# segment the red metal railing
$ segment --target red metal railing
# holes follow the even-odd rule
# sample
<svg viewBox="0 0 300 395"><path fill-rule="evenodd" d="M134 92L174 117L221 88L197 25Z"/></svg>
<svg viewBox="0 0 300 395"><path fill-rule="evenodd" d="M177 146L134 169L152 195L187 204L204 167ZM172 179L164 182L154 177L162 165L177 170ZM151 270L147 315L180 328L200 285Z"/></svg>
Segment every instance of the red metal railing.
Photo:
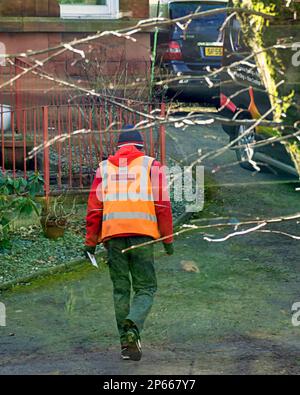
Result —
<svg viewBox="0 0 300 395"><path fill-rule="evenodd" d="M13 108L0 104L0 128L1 138L0 165L3 173L9 174L13 177L27 177L29 173L38 171L44 175L45 183L45 195L55 191L60 192L71 190L82 190L90 186L99 162L114 152L119 131L124 125L129 123L136 124L147 119L147 114L154 113L164 116L166 111L164 102L158 106L142 103L127 103L132 110L125 109L121 106L113 105L106 101L88 100L82 98L75 104L45 106L23 109L19 107ZM159 158L163 164L166 160L165 139L165 127L162 125L156 128L151 127L142 131L147 154ZM32 155L28 155L35 147L39 147Z"/></svg>
<svg viewBox="0 0 300 395"><path fill-rule="evenodd" d="M46 196L55 191L59 191L83 189L90 186L94 174L100 161L114 152L118 131L126 124L136 124L147 119L146 115L152 113L164 116L166 112L165 104L154 104L118 98L119 105L113 104L107 100L98 98L88 95L83 96L79 91L71 91L62 87L56 82L41 78L40 73L51 73L51 62L40 69L36 68L37 74L29 72L14 80L33 65L22 59L17 58L12 62L0 67L0 134L1 138L0 161L1 171L14 177L26 177L32 172L39 172L44 174ZM165 164L165 127L161 126L143 131L147 154L160 158L161 162ZM29 154L35 146L41 148L29 158ZM83 133L75 133L81 129ZM124 105L133 110L127 110Z"/></svg>

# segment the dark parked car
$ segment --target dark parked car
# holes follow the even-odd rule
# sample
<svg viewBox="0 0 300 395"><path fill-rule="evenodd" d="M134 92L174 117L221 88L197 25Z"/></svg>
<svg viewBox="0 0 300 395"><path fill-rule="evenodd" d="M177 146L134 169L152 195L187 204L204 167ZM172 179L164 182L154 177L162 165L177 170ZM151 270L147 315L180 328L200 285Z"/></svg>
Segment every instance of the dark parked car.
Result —
<svg viewBox="0 0 300 395"><path fill-rule="evenodd" d="M219 78L211 81L217 84L213 87L209 87L209 83L202 77L208 74L209 70L220 68L223 51L222 35L219 28L223 25L226 15L225 11L217 14L193 19L189 24L186 30L182 29L180 24L173 24L170 28L160 31L157 56L157 62L160 68L161 74L160 78L169 80L176 79L176 81L168 82L165 85L167 96L171 98L175 97L184 100L200 102L219 97ZM215 1L207 0L198 1L170 1L166 7L167 17L171 19L177 19L198 12L207 11L215 9L225 9L228 0L219 0Z"/></svg>
<svg viewBox="0 0 300 395"><path fill-rule="evenodd" d="M220 102L223 116L230 119L258 119L263 115L266 120L273 120L273 115L269 94L263 82L254 58L247 59L252 52L251 49L246 46L240 22L237 17L233 17L227 25L224 31L224 52L222 64L225 68L230 66L230 74L225 71L221 73L220 98ZM260 170L275 169L298 177L299 175L294 163L284 144L278 142L257 148L251 144L274 136L274 128L263 126L258 126L249 133L245 133L249 127L244 125L236 126L223 125L223 129L229 136L231 140L239 139L234 148L238 160L243 168L253 170L256 166L252 164L256 162L262 164ZM298 37L294 37L294 41L299 41L299 32L296 25L294 28L287 26L285 33L288 37L295 33ZM292 89L299 88L299 74L298 81L291 81L282 86L289 93ZM277 42L276 35L280 28L270 27L271 31L272 41ZM290 68L285 79L289 80L289 74L297 73ZM292 53L286 53L289 63L292 56ZM292 130L283 133L292 133Z"/></svg>

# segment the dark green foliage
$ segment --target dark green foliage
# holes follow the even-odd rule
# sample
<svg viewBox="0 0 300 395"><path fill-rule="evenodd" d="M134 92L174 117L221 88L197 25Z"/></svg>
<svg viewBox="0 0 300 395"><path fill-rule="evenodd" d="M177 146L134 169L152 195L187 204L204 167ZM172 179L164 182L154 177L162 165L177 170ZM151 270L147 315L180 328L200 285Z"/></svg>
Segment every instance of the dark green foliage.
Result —
<svg viewBox="0 0 300 395"><path fill-rule="evenodd" d="M14 179L8 176L1 175L0 178L0 251L11 248L11 243L9 238L10 226L14 221L21 217L30 216L33 212L39 215L39 208L37 202L35 201L35 197L43 192L43 187L44 181L39 173L35 173L27 179L21 178Z"/></svg>

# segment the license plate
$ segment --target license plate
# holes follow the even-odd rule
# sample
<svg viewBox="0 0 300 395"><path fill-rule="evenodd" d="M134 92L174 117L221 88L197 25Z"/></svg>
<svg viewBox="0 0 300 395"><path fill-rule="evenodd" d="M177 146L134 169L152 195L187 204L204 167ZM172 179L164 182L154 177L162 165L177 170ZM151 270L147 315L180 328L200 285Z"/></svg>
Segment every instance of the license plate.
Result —
<svg viewBox="0 0 300 395"><path fill-rule="evenodd" d="M223 56L223 47L206 47L205 50L205 56L210 57L218 57Z"/></svg>

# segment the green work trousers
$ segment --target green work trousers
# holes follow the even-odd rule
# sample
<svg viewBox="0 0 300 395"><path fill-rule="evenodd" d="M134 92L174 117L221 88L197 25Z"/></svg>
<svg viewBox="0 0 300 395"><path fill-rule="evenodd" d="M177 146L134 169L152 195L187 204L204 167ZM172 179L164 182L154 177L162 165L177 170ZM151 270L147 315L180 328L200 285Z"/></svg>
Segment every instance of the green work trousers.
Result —
<svg viewBox="0 0 300 395"><path fill-rule="evenodd" d="M152 237L140 236L129 237L115 238L109 240L105 243L108 251L108 263L110 272L110 276L113 284L113 293L115 312L118 329L120 335L121 343L125 342L125 335L124 324L125 320L129 320L133 322L141 333L144 324L153 304L154 295L157 289L157 283L154 265L154 261L153 244L148 245L122 254L122 250L132 246L144 243L152 240ZM131 289L133 289L133 297L131 301Z"/></svg>

